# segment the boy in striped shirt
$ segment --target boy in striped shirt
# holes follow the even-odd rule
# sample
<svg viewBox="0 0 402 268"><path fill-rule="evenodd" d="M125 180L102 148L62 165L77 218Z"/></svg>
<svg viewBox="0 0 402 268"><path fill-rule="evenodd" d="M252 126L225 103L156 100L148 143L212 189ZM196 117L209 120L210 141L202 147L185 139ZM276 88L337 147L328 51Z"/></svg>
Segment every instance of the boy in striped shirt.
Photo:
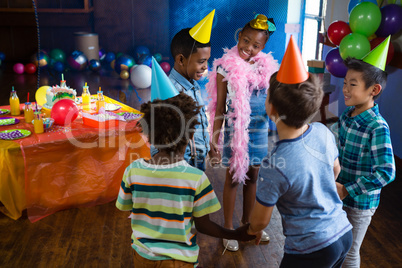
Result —
<svg viewBox="0 0 402 268"><path fill-rule="evenodd" d="M347 213L348 218L353 227L353 244L344 261L343 267L360 267L360 248L372 217L379 204L381 189L395 179L395 166L389 127L387 123L379 112L379 108L375 101L380 95L386 83L387 75L384 69L385 63L381 66L373 65L367 56L362 60L348 58L344 64L349 68L344 80L343 92L345 103L348 107L331 129L337 139L341 169L337 182L338 193L343 202L344 209Z"/></svg>
<svg viewBox="0 0 402 268"><path fill-rule="evenodd" d="M132 245L134 252L134 267L160 267L156 265L174 265L169 267L195 267L198 261L199 247L196 242L196 231L193 227L193 223L199 232L216 237L246 241L256 238L245 233L249 225L245 225L235 230L226 229L209 220L209 214L220 210L220 204L210 183L204 172L189 165L184 159L184 153L189 140L194 132L197 122L196 118L200 108L190 96L180 92L177 96L164 100L155 100L141 105L141 112L145 114L139 121L145 134L152 140L159 152L148 161L141 159L135 161L129 165L125 171L116 203L117 208L124 211L131 211ZM155 125L150 129L151 124Z"/></svg>

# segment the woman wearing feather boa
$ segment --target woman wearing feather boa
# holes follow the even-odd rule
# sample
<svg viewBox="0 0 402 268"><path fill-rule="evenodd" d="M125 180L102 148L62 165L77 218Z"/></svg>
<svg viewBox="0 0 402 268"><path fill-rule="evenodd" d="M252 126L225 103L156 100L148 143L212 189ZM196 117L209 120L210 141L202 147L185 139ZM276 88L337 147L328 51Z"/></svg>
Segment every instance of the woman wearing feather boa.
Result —
<svg viewBox="0 0 402 268"><path fill-rule="evenodd" d="M234 229L232 221L238 184L243 183L243 207L242 224L248 223L255 200L256 188L256 182L261 159L268 154L268 117L265 111L265 101L271 75L278 70L278 64L271 54L266 54L261 51L265 46L270 34L275 30L275 25L263 15L257 15L255 19L247 23L239 34L239 43L231 49L224 49L223 57L214 61L213 70L210 74L206 89L211 100L208 105L211 140L215 146L222 148L220 136L223 123L225 121L224 134L223 153L221 159L223 165L227 167L223 198L223 203L225 222L225 228ZM238 250L238 244L236 240L223 240L224 246L229 250L234 251ZM211 159L211 164L215 164L221 160ZM269 236L265 233L265 241L269 241Z"/></svg>

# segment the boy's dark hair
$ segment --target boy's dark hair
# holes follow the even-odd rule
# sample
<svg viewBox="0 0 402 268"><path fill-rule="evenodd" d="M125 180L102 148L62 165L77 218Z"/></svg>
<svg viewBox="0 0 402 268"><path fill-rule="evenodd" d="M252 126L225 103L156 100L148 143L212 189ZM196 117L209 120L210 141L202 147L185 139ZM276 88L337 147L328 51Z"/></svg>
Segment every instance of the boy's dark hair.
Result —
<svg viewBox="0 0 402 268"><path fill-rule="evenodd" d="M211 47L211 46L210 42L204 44L197 41L189 34L189 32L191 28L185 28L180 31L173 37L170 48L173 59L179 54L183 54L184 57L187 58L191 55L190 54L196 53L198 48Z"/></svg>
<svg viewBox="0 0 402 268"><path fill-rule="evenodd" d="M157 99L151 102L151 101L142 104L140 110L144 115L138 122L141 126L144 134L148 136L150 142L154 145L156 149L170 153L178 153L186 147L191 136L195 129L195 126L200 123L197 120L197 115L202 107L197 105L193 98L182 92L174 97L164 100Z"/></svg>
<svg viewBox="0 0 402 268"><path fill-rule="evenodd" d="M269 97L269 101L275 108L280 118L286 125L298 128L302 127L317 112L321 105L324 94L322 88L322 84L316 76L310 73L308 79L302 83L294 84L288 84L280 83L276 78L278 71L270 77Z"/></svg>
<svg viewBox="0 0 402 268"><path fill-rule="evenodd" d="M361 60L356 59L354 58L348 57L344 62L347 68L362 73L362 77L364 82L365 82L365 88L367 89L373 85L376 84L380 84L381 86L381 91L377 95L373 97L373 100L376 100L381 94L386 85L387 79L387 72L384 71L372 65Z"/></svg>

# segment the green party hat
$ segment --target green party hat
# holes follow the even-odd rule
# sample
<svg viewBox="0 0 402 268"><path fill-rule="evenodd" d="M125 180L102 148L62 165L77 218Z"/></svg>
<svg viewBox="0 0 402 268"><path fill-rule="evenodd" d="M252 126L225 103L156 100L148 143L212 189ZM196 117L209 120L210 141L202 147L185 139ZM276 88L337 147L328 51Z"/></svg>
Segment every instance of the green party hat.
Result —
<svg viewBox="0 0 402 268"><path fill-rule="evenodd" d="M166 74L155 59L156 58L152 57L152 71L151 94L151 101L154 101L156 99L165 100L173 97L179 94L179 93Z"/></svg>
<svg viewBox="0 0 402 268"><path fill-rule="evenodd" d="M376 67L384 71L386 63L388 52L390 40L390 34L386 39L371 51L362 59L363 61Z"/></svg>

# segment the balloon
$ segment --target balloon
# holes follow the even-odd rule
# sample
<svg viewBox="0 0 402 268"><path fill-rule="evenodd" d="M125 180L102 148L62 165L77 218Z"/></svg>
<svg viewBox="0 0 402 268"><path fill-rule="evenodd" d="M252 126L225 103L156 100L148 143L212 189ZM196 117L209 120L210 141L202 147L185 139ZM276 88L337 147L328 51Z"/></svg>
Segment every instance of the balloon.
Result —
<svg viewBox="0 0 402 268"><path fill-rule="evenodd" d="M158 63L159 62L162 60L162 56L161 53L156 53L155 55L154 53L154 57Z"/></svg>
<svg viewBox="0 0 402 268"><path fill-rule="evenodd" d="M386 39L386 37L378 37L370 41L371 50L372 50L376 47ZM392 59L394 55L394 47L392 43L393 42L390 42L387 56L386 64L387 66Z"/></svg>
<svg viewBox="0 0 402 268"><path fill-rule="evenodd" d="M49 61L49 57L46 52L45 53L42 49L39 54L39 60L38 57L38 53L35 53L32 57L31 59L32 61L36 66L37 67L46 67L48 65Z"/></svg>
<svg viewBox="0 0 402 268"><path fill-rule="evenodd" d="M18 74L23 74L24 72L24 65L21 63L16 63L13 67L13 71Z"/></svg>
<svg viewBox="0 0 402 268"><path fill-rule="evenodd" d="M131 80L135 87L138 88L146 88L150 87L151 83L152 76L152 72L151 68L145 65L138 65L136 68L132 69L131 76Z"/></svg>
<svg viewBox="0 0 402 268"><path fill-rule="evenodd" d="M327 33L328 34L328 38L334 45L338 46L343 38L344 37L352 32L349 26L346 22L340 20L336 20L329 25Z"/></svg>
<svg viewBox="0 0 402 268"><path fill-rule="evenodd" d="M74 101L70 99L62 99L54 103L54 104L51 110L51 118L55 119L54 120L54 123L61 126L68 125L74 121L77 118L79 111L78 107Z"/></svg>
<svg viewBox="0 0 402 268"><path fill-rule="evenodd" d="M84 70L87 66L88 61L87 58L83 52L75 50L72 53L67 60L70 66L74 69L79 71Z"/></svg>
<svg viewBox="0 0 402 268"><path fill-rule="evenodd" d="M128 70L135 64L134 59L130 56L126 55L122 55L115 60L114 70L118 73L116 74L120 74L122 70Z"/></svg>
<svg viewBox="0 0 402 268"><path fill-rule="evenodd" d="M350 14L353 8L359 4L363 2L371 2L377 5L377 0L350 0L349 2L348 9L348 13Z"/></svg>
<svg viewBox="0 0 402 268"><path fill-rule="evenodd" d="M35 99L38 105L42 106L47 102L46 95L48 89L52 87L46 85L44 86L43 86L38 89L37 90L35 94Z"/></svg>
<svg viewBox="0 0 402 268"><path fill-rule="evenodd" d="M55 62L53 66L53 67L56 71L60 73L64 71L65 67L63 62L58 62L60 61L56 62Z"/></svg>
<svg viewBox="0 0 402 268"><path fill-rule="evenodd" d="M148 55L143 55L141 58L139 63L145 65L146 65L152 68L152 56Z"/></svg>
<svg viewBox="0 0 402 268"><path fill-rule="evenodd" d="M392 35L398 32L402 29L402 7L398 5L394 4L390 4L392 5L387 5L381 8L381 12L382 16L380 25L375 33L379 37L387 37L388 35Z"/></svg>
<svg viewBox="0 0 402 268"><path fill-rule="evenodd" d="M115 54L112 52L108 52L105 57L105 61L109 63L113 61L114 59L115 61Z"/></svg>
<svg viewBox="0 0 402 268"><path fill-rule="evenodd" d="M378 28L381 22L381 12L379 8L376 4L369 2L363 2L354 7L350 14L349 21L350 27L353 33L358 33L363 35L367 37L373 34Z"/></svg>
<svg viewBox="0 0 402 268"><path fill-rule="evenodd" d="M30 63L26 64L24 68L25 72L29 74L33 74L35 73L37 69L35 65L33 63Z"/></svg>
<svg viewBox="0 0 402 268"><path fill-rule="evenodd" d="M343 62L343 60L340 55L339 52L339 48L332 48L327 54L325 60L326 67L329 72L334 76L336 77L343 78L345 77L347 72L347 68Z"/></svg>
<svg viewBox="0 0 402 268"><path fill-rule="evenodd" d="M99 57L100 61L104 60L106 56L106 53L104 49L103 48L99 50Z"/></svg>
<svg viewBox="0 0 402 268"><path fill-rule="evenodd" d="M51 49L49 56L56 61L65 62L66 58L66 56L64 52L60 49L53 49L52 51Z"/></svg>
<svg viewBox="0 0 402 268"><path fill-rule="evenodd" d="M126 70L122 70L120 73L120 78L124 80L128 79L129 77L129 72Z"/></svg>
<svg viewBox="0 0 402 268"><path fill-rule="evenodd" d="M346 59L348 57L352 57L357 59L361 59L370 52L370 43L366 37L360 34L356 33L351 33L343 38L339 46L339 51L342 58L342 59Z"/></svg>
<svg viewBox="0 0 402 268"><path fill-rule="evenodd" d="M101 66L100 61L99 61L95 59L91 59L88 64L90 70L96 72L100 70Z"/></svg>
<svg viewBox="0 0 402 268"><path fill-rule="evenodd" d="M150 50L145 46L137 46L135 49L135 55L138 61L142 55L148 55L150 54Z"/></svg>
<svg viewBox="0 0 402 268"><path fill-rule="evenodd" d="M5 60L5 56L4 52L0 52L0 60L3 61Z"/></svg>
<svg viewBox="0 0 402 268"><path fill-rule="evenodd" d="M160 65L163 70L166 74L168 74L171 68L170 64L167 62L161 62Z"/></svg>

